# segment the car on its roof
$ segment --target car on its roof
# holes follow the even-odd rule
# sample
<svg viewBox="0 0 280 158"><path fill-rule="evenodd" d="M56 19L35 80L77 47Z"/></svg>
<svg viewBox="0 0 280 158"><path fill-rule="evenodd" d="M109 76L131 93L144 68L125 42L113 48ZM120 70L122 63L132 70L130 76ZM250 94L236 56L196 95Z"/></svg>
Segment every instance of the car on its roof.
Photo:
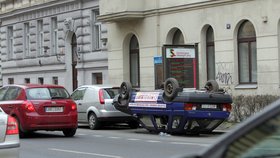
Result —
<svg viewBox="0 0 280 158"><path fill-rule="evenodd" d="M16 119L11 116L7 115L0 107L0 157L7 158L18 158L19 156L19 150L20 146L19 135L18 125Z"/></svg>
<svg viewBox="0 0 280 158"><path fill-rule="evenodd" d="M69 93L67 91L63 86L55 85L26 84L28 85L9 85L3 86L0 90L0 107L8 114L16 118L18 122L19 126L19 132L21 137L25 136L32 133L34 131L41 130L54 131L58 130L63 132L65 136L70 137L74 136L78 125L77 122L77 107L74 101L70 97Z"/></svg>
<svg viewBox="0 0 280 158"><path fill-rule="evenodd" d="M208 81L205 86L205 90L185 90L179 87L178 81L174 78L168 78L164 83L164 90L144 91L133 92L130 82L123 82L120 87L121 87L120 94L115 97L114 102L116 109L134 116L141 124L145 128L150 131L158 132L177 133L197 134L202 133L210 133L229 117L231 109L232 97L220 89L216 81L212 80Z"/></svg>
<svg viewBox="0 0 280 158"><path fill-rule="evenodd" d="M121 88L115 86L107 85L84 85L79 87L71 94L71 98L76 102L78 111L78 123L83 124L88 124L90 128L94 130L99 128L104 125L119 123L124 123L128 124L132 128L136 128L140 125L132 116L115 109L116 108L112 105L113 99L119 92Z"/></svg>

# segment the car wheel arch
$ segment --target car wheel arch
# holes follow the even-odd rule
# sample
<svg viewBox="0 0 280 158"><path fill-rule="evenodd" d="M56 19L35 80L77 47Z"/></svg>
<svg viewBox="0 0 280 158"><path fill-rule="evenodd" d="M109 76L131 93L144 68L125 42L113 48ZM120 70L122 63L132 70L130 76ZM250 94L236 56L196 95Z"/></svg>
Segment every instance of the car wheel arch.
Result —
<svg viewBox="0 0 280 158"><path fill-rule="evenodd" d="M91 113L93 113L98 117L99 117L99 113L97 109L96 108L92 106L93 107L88 108L87 111L87 121L89 121L89 117Z"/></svg>

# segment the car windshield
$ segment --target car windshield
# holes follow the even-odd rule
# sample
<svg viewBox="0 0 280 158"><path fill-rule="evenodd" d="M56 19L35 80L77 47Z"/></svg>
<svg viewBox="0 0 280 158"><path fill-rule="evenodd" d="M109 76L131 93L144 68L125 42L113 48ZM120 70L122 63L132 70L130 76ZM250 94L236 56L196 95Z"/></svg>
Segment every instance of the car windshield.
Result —
<svg viewBox="0 0 280 158"><path fill-rule="evenodd" d="M63 88L29 88L31 89L27 89L27 99L30 100L41 100L58 99L68 99L69 97L69 95L67 91Z"/></svg>
<svg viewBox="0 0 280 158"><path fill-rule="evenodd" d="M113 99L118 93L119 95L119 90L121 89L117 88L105 88L103 92L104 92L104 99Z"/></svg>
<svg viewBox="0 0 280 158"><path fill-rule="evenodd" d="M243 137L238 140L229 147L229 150L225 157L232 157L229 155L240 155L236 157L245 158L257 158L276 157L280 157L280 148L279 150L280 142L280 125L279 127L280 120L280 116L277 116L266 122L259 127L254 129L249 133Z"/></svg>

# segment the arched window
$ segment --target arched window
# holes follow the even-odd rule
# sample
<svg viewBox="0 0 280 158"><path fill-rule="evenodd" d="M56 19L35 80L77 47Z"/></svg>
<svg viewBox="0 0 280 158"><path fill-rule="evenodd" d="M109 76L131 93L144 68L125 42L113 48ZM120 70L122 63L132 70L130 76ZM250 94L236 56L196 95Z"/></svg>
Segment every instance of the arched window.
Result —
<svg viewBox="0 0 280 158"><path fill-rule="evenodd" d="M252 23L248 21L244 21L241 25L238 31L238 57L239 77L239 83L242 84L248 84L257 83L257 62L256 39L256 35L254 27Z"/></svg>
<svg viewBox="0 0 280 158"><path fill-rule="evenodd" d="M129 51L130 49L130 81L133 87L140 87L140 77L139 60L139 44L137 39L135 35L134 35L131 37Z"/></svg>
<svg viewBox="0 0 280 158"><path fill-rule="evenodd" d="M210 27L207 29L206 36L206 49L207 71L207 80L215 80L215 57L214 34L212 27Z"/></svg>
<svg viewBox="0 0 280 158"><path fill-rule="evenodd" d="M175 45L183 45L184 43L184 38L182 32L178 29L177 29L174 34L172 41L172 44Z"/></svg>

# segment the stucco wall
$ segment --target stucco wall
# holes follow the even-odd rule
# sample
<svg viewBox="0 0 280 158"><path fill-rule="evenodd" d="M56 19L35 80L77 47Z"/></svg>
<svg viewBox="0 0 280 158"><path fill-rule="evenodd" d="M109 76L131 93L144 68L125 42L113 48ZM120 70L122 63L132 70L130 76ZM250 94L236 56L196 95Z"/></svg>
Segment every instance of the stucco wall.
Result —
<svg viewBox="0 0 280 158"><path fill-rule="evenodd" d="M128 45L129 40L126 39L128 34L135 34L139 40L140 54L140 64L141 88L150 89L154 88L153 56L161 54L161 49L157 46L162 46L168 42L167 36L169 31L175 27L181 30L184 36L185 44L199 43L199 79L200 87L203 87L206 80L205 54L204 27L208 25L212 27L214 31L215 44L216 70L216 79L223 88L227 89L231 93L235 95L242 94L279 94L279 53L278 42L279 44L278 34L280 10L280 2L276 0L253 0L234 3L224 3L220 5L196 7L177 10L175 1L160 1L160 6L167 7L169 3L173 3L173 9L161 13L161 8L159 8L158 14L147 14L144 19L110 22L107 29L110 30L108 37L109 45L109 71L110 81L116 83L127 79L129 71L122 63L127 63L127 50L126 45ZM240 86L238 82L238 68L237 43L236 41L237 31L242 21L248 20L254 25L257 38L257 56L258 82L257 86L245 85ZM218 73L224 76L218 75Z"/></svg>

